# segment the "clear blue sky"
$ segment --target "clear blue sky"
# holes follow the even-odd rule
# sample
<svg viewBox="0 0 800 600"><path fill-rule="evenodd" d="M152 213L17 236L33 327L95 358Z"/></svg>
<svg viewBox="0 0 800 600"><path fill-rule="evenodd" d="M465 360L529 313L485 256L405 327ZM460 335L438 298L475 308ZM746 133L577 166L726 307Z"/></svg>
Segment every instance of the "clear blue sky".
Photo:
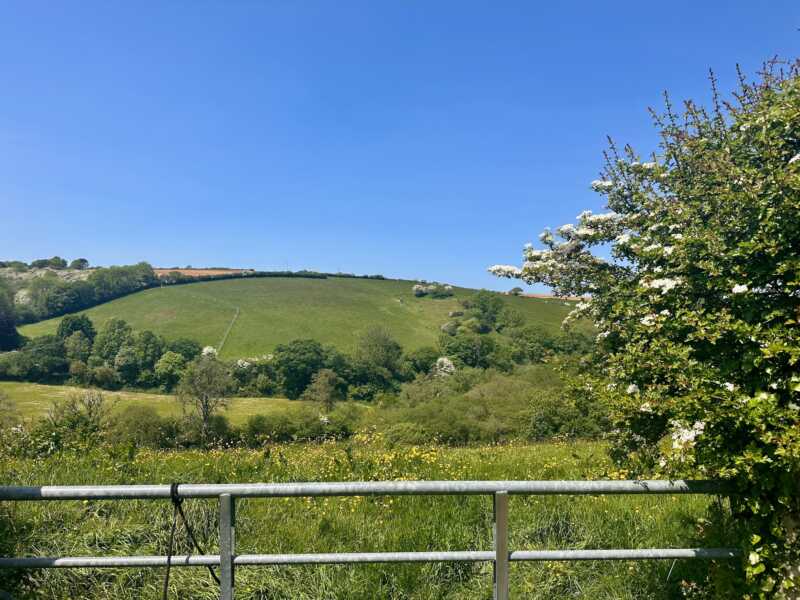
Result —
<svg viewBox="0 0 800 600"><path fill-rule="evenodd" d="M606 134L647 151L657 142L645 107L658 104L664 88L678 98L708 99L707 68L715 68L725 90L733 86L737 61L751 74L769 55L800 55L800 1L647 2L281 1L243 2L3 2L0 17L0 258L85 257L100 265L146 260L157 266L183 265L338 270L440 280L468 286L506 289L512 285L484 272L491 263L519 263L522 245L548 226L571 221L583 208L603 208L588 186L601 167Z"/></svg>

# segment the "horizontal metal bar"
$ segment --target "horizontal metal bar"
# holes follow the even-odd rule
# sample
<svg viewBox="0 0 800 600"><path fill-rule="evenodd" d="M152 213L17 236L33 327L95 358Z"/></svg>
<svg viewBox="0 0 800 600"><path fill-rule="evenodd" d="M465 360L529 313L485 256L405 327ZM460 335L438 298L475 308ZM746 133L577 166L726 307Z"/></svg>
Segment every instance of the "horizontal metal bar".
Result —
<svg viewBox="0 0 800 600"><path fill-rule="evenodd" d="M234 561L235 566L271 565L434 562L492 562L495 557L494 551L445 551L441 552L391 552L357 553L289 554L246 554L235 556ZM514 551L509 553L510 561L626 560L681 559L731 559L740 555L740 550L732 548L687 548L683 549L639 549ZM46 557L0 558L0 568L87 568L166 567L167 556L123 556L119 557ZM182 555L171 557L170 564L174 567L216 566L220 564L220 555Z"/></svg>
<svg viewBox="0 0 800 600"><path fill-rule="evenodd" d="M366 496L375 495L487 495L502 491L512 494L541 495L646 494L718 494L733 493L733 489L723 482L711 481L660 480L618 481L387 481L229 484L182 484L178 486L177 494L183 498L211 498L226 494L236 497ZM170 485L110 485L106 486L51 486L29 487L0 486L0 500L22 501L35 500L121 499L170 498Z"/></svg>

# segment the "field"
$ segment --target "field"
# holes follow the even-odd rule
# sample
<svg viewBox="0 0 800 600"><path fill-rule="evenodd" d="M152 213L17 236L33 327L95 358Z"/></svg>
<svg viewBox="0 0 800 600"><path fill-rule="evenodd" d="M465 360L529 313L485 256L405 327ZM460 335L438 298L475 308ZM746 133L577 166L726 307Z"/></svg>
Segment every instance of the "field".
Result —
<svg viewBox="0 0 800 600"><path fill-rule="evenodd" d="M398 280L271 278L226 280L150 289L83 311L99 326L112 317L125 318L135 329L149 329L170 339L187 336L205 345L222 346L221 357L226 358L253 357L269 352L278 344L301 338L312 338L345 351L351 350L360 333L374 325L385 326L407 350L435 343L441 325L448 320L448 312L460 309L459 301L473 294L474 290L456 288L454 297L443 299L417 298L410 292L413 282ZM537 323L555 332L570 308L561 300L505 297L506 302L524 314L530 323ZM59 318L21 327L21 333L27 336L37 336L56 332Z"/></svg>
<svg viewBox="0 0 800 600"><path fill-rule="evenodd" d="M82 394L85 389L75 387L12 382L0 382L0 391L7 395L20 415L27 419L36 419L45 415L53 402L66 398L71 394ZM127 406L136 405L147 405L153 407L161 416L176 416L181 414L181 406L174 396L168 395L126 391L112 392L103 391L112 413ZM298 400L293 401L283 398L232 398L228 408L223 414L235 425L241 425L252 415L283 411L306 403Z"/></svg>
<svg viewBox="0 0 800 600"><path fill-rule="evenodd" d="M34 460L6 459L0 461L1 480L12 485L132 483L379 480L386 479L578 479L622 476L609 470L602 443L487 446L464 448L420 447L398 449L362 436L347 443L274 445L267 451L92 451ZM484 497L352 498L253 500L237 502L237 549L241 553L361 551L486 550L491 548L491 501ZM685 547L697 544L695 526L711 499L687 496L514 497L510 501L510 549L531 549ZM172 510L167 501L67 502L0 505L0 555L100 555L165 553ZM492 578L490 564L453 564L277 567L246 567L236 571L237 599L470 599L491 597ZM659 599L677 597L680 579L702 576L707 566L702 562L513 563L511 572L512 598ZM128 600L159 597L163 570L51 570L0 573L0 587L23 598ZM171 579L172 598L213 599L217 594L206 570L174 569ZM217 551L216 505L213 501L187 500L187 512L208 554ZM184 531L178 527L178 550L189 551Z"/></svg>

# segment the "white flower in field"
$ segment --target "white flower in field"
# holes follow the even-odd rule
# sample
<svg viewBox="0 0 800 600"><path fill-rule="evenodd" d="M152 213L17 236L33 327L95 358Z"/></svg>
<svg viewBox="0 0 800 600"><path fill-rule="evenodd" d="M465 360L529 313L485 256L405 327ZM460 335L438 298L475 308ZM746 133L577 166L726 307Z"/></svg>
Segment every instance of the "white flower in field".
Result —
<svg viewBox="0 0 800 600"><path fill-rule="evenodd" d="M606 331L601 331L603 332L598 333L596 337L596 339L598 342L606 338L610 335L610 332Z"/></svg>
<svg viewBox="0 0 800 600"><path fill-rule="evenodd" d="M205 346L202 350L202 356L207 357L216 357L218 353L216 348L212 346Z"/></svg>
<svg viewBox="0 0 800 600"><path fill-rule="evenodd" d="M668 256L672 254L674 250L674 247L672 246L665 246L663 249L664 254Z"/></svg>
<svg viewBox="0 0 800 600"><path fill-rule="evenodd" d="M731 290L733 294L737 294L744 293L748 291L748 286L744 284L737 284Z"/></svg>
<svg viewBox="0 0 800 600"><path fill-rule="evenodd" d="M657 316L653 314L650 314L640 319L641 324L642 324L646 326L651 326L655 324Z"/></svg>
<svg viewBox="0 0 800 600"><path fill-rule="evenodd" d="M671 315L670 311L668 309L664 309L660 311L659 314L660 315L667 317Z"/></svg>
<svg viewBox="0 0 800 600"><path fill-rule="evenodd" d="M328 416L324 415L320 415L319 418L320 423L324 425L328 425L330 422L330 420Z"/></svg>
<svg viewBox="0 0 800 600"><path fill-rule="evenodd" d="M672 234L672 237L677 240L682 240L684 236L680 233L674 233L676 234Z"/></svg>
<svg viewBox="0 0 800 600"><path fill-rule="evenodd" d="M800 161L800 153L798 153L789 160L788 164L792 164L795 162Z"/></svg>
<svg viewBox="0 0 800 600"><path fill-rule="evenodd" d="M598 192L609 191L614 188L614 182L607 180L595 180L591 182L591 187L594 191Z"/></svg>
<svg viewBox="0 0 800 600"><path fill-rule="evenodd" d="M725 382L724 384L723 382L723 386L727 391L731 392L735 391L736 387L733 383L729 382Z"/></svg>
<svg viewBox="0 0 800 600"><path fill-rule="evenodd" d="M650 402L645 402L640 406L639 411L639 412L648 413L652 413L653 411L652 406Z"/></svg>
<svg viewBox="0 0 800 600"><path fill-rule="evenodd" d="M633 383L628 385L626 389L626 393L631 394L638 394L640 390L637 384Z"/></svg>
<svg viewBox="0 0 800 600"><path fill-rule="evenodd" d="M503 277L507 277L511 278L518 277L523 273L518 267L510 265L494 265L488 269L490 273L496 276Z"/></svg>

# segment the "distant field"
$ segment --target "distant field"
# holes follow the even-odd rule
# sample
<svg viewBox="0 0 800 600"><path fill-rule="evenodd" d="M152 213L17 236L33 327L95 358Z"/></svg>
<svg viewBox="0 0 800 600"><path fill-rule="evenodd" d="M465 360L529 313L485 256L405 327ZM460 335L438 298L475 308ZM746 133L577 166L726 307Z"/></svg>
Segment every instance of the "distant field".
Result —
<svg viewBox="0 0 800 600"><path fill-rule="evenodd" d="M112 317L125 318L135 329L149 329L171 339L187 336L203 344L218 347L230 328L221 354L224 358L253 357L270 351L278 344L299 338L312 338L346 351L351 350L360 334L373 325L384 325L407 350L435 343L441 326L448 318L448 312L460 309L460 301L476 291L456 287L455 296L445 299L417 298L410 292L413 282L400 280L375 280L340 278L316 279L292 278L264 278L260 279L236 279L150 289L83 311L99 326ZM570 309L563 300L516 297L503 297L506 302L523 313L531 323L537 323L555 332ZM55 333L60 317L25 326L20 330L26 337Z"/></svg>
<svg viewBox="0 0 800 600"><path fill-rule="evenodd" d="M66 398L71 394L82 393L84 389L75 387L12 382L0 382L0 391L8 396L21 416L34 419L38 418L46 414L53 401ZM222 413L235 425L241 425L251 416L257 414L265 414L284 411L291 406L298 406L306 402L297 400L293 401L283 398L235 398L230 401L229 408ZM134 392L114 392L102 391L110 405L112 412L131 405L146 405L154 407L161 416L176 416L181 414L181 406L174 396Z"/></svg>

